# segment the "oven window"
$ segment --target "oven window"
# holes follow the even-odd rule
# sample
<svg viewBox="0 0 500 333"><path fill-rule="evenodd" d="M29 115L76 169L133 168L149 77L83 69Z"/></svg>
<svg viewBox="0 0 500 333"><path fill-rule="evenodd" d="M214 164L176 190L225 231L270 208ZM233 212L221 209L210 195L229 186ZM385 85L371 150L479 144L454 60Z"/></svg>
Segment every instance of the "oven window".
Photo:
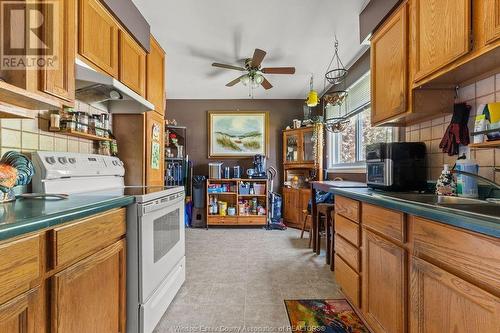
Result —
<svg viewBox="0 0 500 333"><path fill-rule="evenodd" d="M368 163L367 168L368 182L372 183L376 183L383 184L385 183L384 174L385 176L385 166L383 163L377 164L372 164Z"/></svg>
<svg viewBox="0 0 500 333"><path fill-rule="evenodd" d="M162 259L180 240L180 209L176 209L176 210L154 220L153 224L154 226L154 263L155 263Z"/></svg>

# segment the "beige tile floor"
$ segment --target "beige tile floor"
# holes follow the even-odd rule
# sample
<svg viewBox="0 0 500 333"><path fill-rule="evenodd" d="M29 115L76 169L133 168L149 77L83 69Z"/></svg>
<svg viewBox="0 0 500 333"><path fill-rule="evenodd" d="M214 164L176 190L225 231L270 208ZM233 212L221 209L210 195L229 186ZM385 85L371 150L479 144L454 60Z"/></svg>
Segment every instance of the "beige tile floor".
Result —
<svg viewBox="0 0 500 333"><path fill-rule="evenodd" d="M308 239L299 240L300 232L293 229L282 231L268 231L260 229L190 229L186 231L187 273L186 282L155 329L155 333L168 332L240 332L244 330L255 332L286 332L289 324L283 300L288 299L343 298L334 280L334 276L325 263L324 250L320 256L315 255L307 247Z"/></svg>

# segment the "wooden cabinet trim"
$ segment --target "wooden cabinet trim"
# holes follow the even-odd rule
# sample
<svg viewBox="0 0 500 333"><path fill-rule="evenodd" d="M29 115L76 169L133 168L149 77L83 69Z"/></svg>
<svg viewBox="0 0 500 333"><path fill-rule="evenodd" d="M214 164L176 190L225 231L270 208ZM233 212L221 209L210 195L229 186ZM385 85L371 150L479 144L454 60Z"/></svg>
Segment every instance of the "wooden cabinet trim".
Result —
<svg viewBox="0 0 500 333"><path fill-rule="evenodd" d="M371 45L371 73L372 124L377 124L392 119L401 115L408 111L408 97L409 93L408 74L409 69L408 26L408 5L406 2L401 5L383 25L380 29L375 32L372 38ZM377 44L386 38L386 34L390 32L397 24L401 24L401 34L399 37L398 45L395 45L391 48L385 48L381 51L400 52L400 59L389 59L393 62L390 70L396 69L391 80L383 80L383 82L378 82L378 65L377 67L378 51ZM397 91L389 90L387 85L392 84L399 79L401 80L401 85ZM379 91L390 94L382 99L382 96L376 97ZM398 99L398 102L394 105L383 105ZM382 55L383 61L389 61L388 57ZM389 95L394 100L390 101L388 99ZM383 70L384 75L387 74L387 70ZM395 66L394 62L399 65ZM403 70L396 70L399 68Z"/></svg>
<svg viewBox="0 0 500 333"><path fill-rule="evenodd" d="M71 223L71 224L56 228L52 231L53 235L53 249L54 257L53 259L54 267L59 267L75 261L95 251L104 247L121 238L126 232L126 208L112 210L105 213L90 217L80 221Z"/></svg>
<svg viewBox="0 0 500 333"><path fill-rule="evenodd" d="M44 92L69 102L73 102L75 98L75 69L76 47L76 1L70 1L58 0L57 4L59 12L59 35L54 40L55 45L54 49L58 58L58 68L52 70L45 68L41 71L40 80L40 90ZM49 34L55 33L46 29L44 33L47 39Z"/></svg>
<svg viewBox="0 0 500 333"><path fill-rule="evenodd" d="M120 30L119 33L119 80L140 95L146 98L146 53L142 48L127 32Z"/></svg>
<svg viewBox="0 0 500 333"><path fill-rule="evenodd" d="M493 238L470 232L418 217L410 216L410 247L414 256L421 258L458 276L463 279L481 287L496 295L500 295L500 243L498 239Z"/></svg>
<svg viewBox="0 0 500 333"><path fill-rule="evenodd" d="M336 213L335 216L335 232L354 245L358 247L361 245L361 237L360 228L358 224Z"/></svg>
<svg viewBox="0 0 500 333"><path fill-rule="evenodd" d="M335 198L335 210L336 214L339 214L349 219L354 222L359 223L360 219L360 206L361 208L360 202L342 196L336 195Z"/></svg>
<svg viewBox="0 0 500 333"><path fill-rule="evenodd" d="M94 64L103 71L118 79L119 71L119 51L118 47L119 31L119 26L118 24L99 0L79 0L78 17L78 53ZM87 31L87 29L96 28L95 23L87 22L88 9L93 9L103 22L109 26L108 36L104 30L97 33L92 33L95 31ZM98 42L99 47L104 47L109 46L109 59L104 59L100 57L103 55L95 54L90 46ZM109 37L109 40L99 40L95 36Z"/></svg>
<svg viewBox="0 0 500 333"><path fill-rule="evenodd" d="M117 264L116 279L118 279L117 286L119 303L117 306L116 318L117 322L113 324L118 328L117 332L125 332L126 300L126 270L125 241L121 240L82 260L65 270L57 274L52 278L51 283L52 300L51 331L55 333L63 333L68 332L62 328L66 325L74 326L70 316L78 316L78 314L65 312L66 310L64 302L67 301L65 292L65 288L69 286L74 281L78 281L79 278L92 271L99 265L104 263L112 259L116 256ZM89 323L89 325L93 325L97 323Z"/></svg>
<svg viewBox="0 0 500 333"><path fill-rule="evenodd" d="M455 331L460 327L462 332L498 332L500 325L500 299L472 284L430 263L412 256L411 263L409 313L409 325L411 333L416 333L432 331L437 332L448 332Z"/></svg>
<svg viewBox="0 0 500 333"><path fill-rule="evenodd" d="M396 245L385 239L376 235L368 230L363 229L363 245L362 250L363 263L362 286L362 310L364 315L370 326L377 332L400 333L406 332L407 278L407 255L405 249Z"/></svg>
<svg viewBox="0 0 500 333"><path fill-rule="evenodd" d="M344 294L352 303L355 307L360 308L361 305L360 300L360 276L342 260L339 256L335 254L334 261L335 259L335 276L338 283L342 289Z"/></svg>
<svg viewBox="0 0 500 333"><path fill-rule="evenodd" d="M496 41L500 38L500 0L484 0L484 13L486 16L484 21L485 27L486 43L492 43Z"/></svg>
<svg viewBox="0 0 500 333"><path fill-rule="evenodd" d="M39 328L43 327L42 317L40 313L41 311L40 288L35 288L5 303L0 305L0 332L5 332L34 333L39 332Z"/></svg>
<svg viewBox="0 0 500 333"><path fill-rule="evenodd" d="M463 31L464 37L462 41L461 50L452 55L449 56L445 59L441 59L440 63L437 63L433 68L423 69L420 66L422 56L421 53L420 41L424 34L421 30L421 25L419 20L420 16L420 7L422 0L412 0L414 3L415 18L414 23L415 29L413 38L415 39L415 72L414 81L417 83L460 58L470 51L472 26L471 13L471 0L458 0L457 5L462 1L465 11L464 16L466 20ZM430 6L426 6L426 10L431 10ZM442 48L442 45L437 46Z"/></svg>
<svg viewBox="0 0 500 333"><path fill-rule="evenodd" d="M355 247L348 242L342 237L335 233L335 253L344 260L344 262L348 264L353 270L359 273L361 269L361 257L359 249Z"/></svg>
<svg viewBox="0 0 500 333"><path fill-rule="evenodd" d="M381 234L397 242L405 243L407 239L406 234L406 221L405 214L401 212L387 209L377 206L365 203L362 203L362 220L363 226Z"/></svg>
<svg viewBox="0 0 500 333"><path fill-rule="evenodd" d="M32 287L40 283L42 259L41 258L41 246L40 237L37 233L36 235L19 239L18 240L0 245L0 304L27 291Z"/></svg>

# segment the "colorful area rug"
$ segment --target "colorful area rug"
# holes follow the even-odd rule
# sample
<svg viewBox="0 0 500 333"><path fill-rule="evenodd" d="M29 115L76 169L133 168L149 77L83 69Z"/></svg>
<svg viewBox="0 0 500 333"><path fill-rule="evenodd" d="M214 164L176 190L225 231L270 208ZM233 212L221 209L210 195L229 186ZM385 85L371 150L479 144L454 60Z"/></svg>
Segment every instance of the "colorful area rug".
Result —
<svg viewBox="0 0 500 333"><path fill-rule="evenodd" d="M336 300L285 300L288 315L291 326L293 332L303 332L307 333L316 332L341 333L369 333L369 331L349 304L345 299L338 299Z"/></svg>

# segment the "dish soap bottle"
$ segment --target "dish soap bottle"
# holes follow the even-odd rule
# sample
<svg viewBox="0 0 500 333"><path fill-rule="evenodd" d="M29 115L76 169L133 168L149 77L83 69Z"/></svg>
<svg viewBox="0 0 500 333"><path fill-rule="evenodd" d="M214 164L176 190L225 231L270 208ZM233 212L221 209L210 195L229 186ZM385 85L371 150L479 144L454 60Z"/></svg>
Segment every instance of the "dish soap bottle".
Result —
<svg viewBox="0 0 500 333"><path fill-rule="evenodd" d="M456 183L452 174L450 171L449 166L448 164L445 164L442 172L437 181L436 186L436 194L438 195L449 196L456 196L457 194L456 190L457 188Z"/></svg>
<svg viewBox="0 0 500 333"><path fill-rule="evenodd" d="M457 192L459 197L478 198L478 184L477 179L473 178L473 177L460 174L457 174ZM478 174L479 167L475 160L471 159L459 159L456 163L455 169L458 171L462 171L467 172L473 174Z"/></svg>

